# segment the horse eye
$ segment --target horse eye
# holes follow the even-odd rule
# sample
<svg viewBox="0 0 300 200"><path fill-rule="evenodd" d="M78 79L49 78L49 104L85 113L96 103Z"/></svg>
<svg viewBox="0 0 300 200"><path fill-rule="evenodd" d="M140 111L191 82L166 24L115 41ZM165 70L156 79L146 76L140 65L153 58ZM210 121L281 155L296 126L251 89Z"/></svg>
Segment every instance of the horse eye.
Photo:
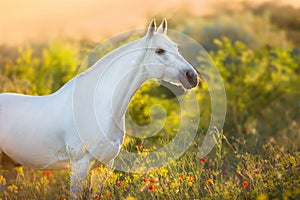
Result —
<svg viewBox="0 0 300 200"><path fill-rule="evenodd" d="M160 55L164 54L165 52L166 51L162 49L158 49L154 51L156 52L155 53L159 54Z"/></svg>

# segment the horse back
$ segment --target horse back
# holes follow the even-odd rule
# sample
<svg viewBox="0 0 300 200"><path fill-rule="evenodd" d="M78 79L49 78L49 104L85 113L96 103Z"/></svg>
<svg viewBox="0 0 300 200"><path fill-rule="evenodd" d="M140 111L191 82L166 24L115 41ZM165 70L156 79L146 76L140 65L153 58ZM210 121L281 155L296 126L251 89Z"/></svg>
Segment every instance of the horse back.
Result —
<svg viewBox="0 0 300 200"><path fill-rule="evenodd" d="M59 121L59 114L63 118L62 112L60 107L63 107L63 105L59 106L51 96L32 96L19 94L9 93L0 94L0 145L7 135L18 134L30 133L39 132L41 135L44 130L51 129L54 127L62 126L63 121Z"/></svg>

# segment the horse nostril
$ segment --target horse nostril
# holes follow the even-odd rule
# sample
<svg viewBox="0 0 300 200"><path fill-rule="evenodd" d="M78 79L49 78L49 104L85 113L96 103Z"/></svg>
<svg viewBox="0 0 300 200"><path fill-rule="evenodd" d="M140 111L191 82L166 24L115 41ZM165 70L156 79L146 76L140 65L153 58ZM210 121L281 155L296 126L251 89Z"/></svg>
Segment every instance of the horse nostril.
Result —
<svg viewBox="0 0 300 200"><path fill-rule="evenodd" d="M197 75L194 71L191 70L187 70L185 73L186 77L188 81L191 85L192 86L194 87L195 86L198 84L198 80Z"/></svg>
<svg viewBox="0 0 300 200"><path fill-rule="evenodd" d="M185 74L188 80L191 80L193 77L193 73L192 75L191 71L186 71L186 74Z"/></svg>

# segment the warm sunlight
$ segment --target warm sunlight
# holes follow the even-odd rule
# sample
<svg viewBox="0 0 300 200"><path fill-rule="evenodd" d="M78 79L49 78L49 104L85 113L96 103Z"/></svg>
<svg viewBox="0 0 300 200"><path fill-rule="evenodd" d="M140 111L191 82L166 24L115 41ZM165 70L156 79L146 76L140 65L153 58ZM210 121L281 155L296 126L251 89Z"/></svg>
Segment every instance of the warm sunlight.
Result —
<svg viewBox="0 0 300 200"><path fill-rule="evenodd" d="M300 0L91 0L0 0L0 200L21 199L42 200L66 200L91 199L95 200L186 199L300 199L300 90Z"/></svg>
<svg viewBox="0 0 300 200"><path fill-rule="evenodd" d="M30 0L18 0L14 1L0 0L0 44L19 44L28 40L37 40L37 38L47 40L61 36L76 38L80 38L84 37L99 41L101 37L105 37L109 34L116 34L133 27L144 27L148 18L164 13L164 17L171 18L179 10L184 8L191 10L194 14L203 15L214 11L214 5L222 4L225 0L217 0L209 1L189 0L162 0L142 1L138 0L120 1L98 0L82 1L84 0L46 0L42 1ZM286 3L300 6L300 2L296 0L283 0L278 2ZM231 3L241 2L241 0L230 0ZM259 2L262 0L251 0L247 2Z"/></svg>

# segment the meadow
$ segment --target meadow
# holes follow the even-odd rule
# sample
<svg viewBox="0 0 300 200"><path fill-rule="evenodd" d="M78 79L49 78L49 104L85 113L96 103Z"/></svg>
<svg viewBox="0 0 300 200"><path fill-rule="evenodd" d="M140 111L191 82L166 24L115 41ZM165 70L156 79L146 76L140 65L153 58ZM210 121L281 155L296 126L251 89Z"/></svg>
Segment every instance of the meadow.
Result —
<svg viewBox="0 0 300 200"><path fill-rule="evenodd" d="M299 24L288 26L279 26L284 22L278 21L278 13L273 11L280 8L269 6L251 9L247 7L247 12L231 14L224 12L222 16L216 16L207 18L183 17L184 12L177 15L181 22L172 27L194 38L208 50L209 54L221 73L225 85L227 100L227 109L225 125L214 149L204 158L198 158L198 152L210 119L210 100L207 86L204 82L194 89L201 112L201 119L196 137L185 154L168 165L143 174L122 172L117 170L111 171L104 167L95 170L101 175L109 173L109 178L96 180L94 184L104 183L99 191L95 190L92 199L122 199L126 200L145 199L255 199L259 200L276 199L300 199L300 108L299 99L300 71ZM59 39L49 42L29 43L15 47L0 46L0 92L15 92L33 95L45 95L54 92L74 76L86 55L96 44L88 40L75 41L66 39ZM137 124L144 125L150 123L149 110L152 105L159 103L168 111L167 122L161 131L153 137L144 139L126 136L122 149L144 155L166 145L176 134L176 129L181 121L178 115L178 103L173 94L156 82L151 81L145 84L134 96L128 108L128 114ZM8 186L6 191L0 192L0 199L68 199L69 189L69 171L39 171L21 167L17 168L18 178ZM299 17L299 12L289 12L291 16L285 17L285 22ZM0 185L8 185L3 176L6 171L0 169ZM129 123L126 131L133 131ZM236 15L242 20L237 22Z"/></svg>

